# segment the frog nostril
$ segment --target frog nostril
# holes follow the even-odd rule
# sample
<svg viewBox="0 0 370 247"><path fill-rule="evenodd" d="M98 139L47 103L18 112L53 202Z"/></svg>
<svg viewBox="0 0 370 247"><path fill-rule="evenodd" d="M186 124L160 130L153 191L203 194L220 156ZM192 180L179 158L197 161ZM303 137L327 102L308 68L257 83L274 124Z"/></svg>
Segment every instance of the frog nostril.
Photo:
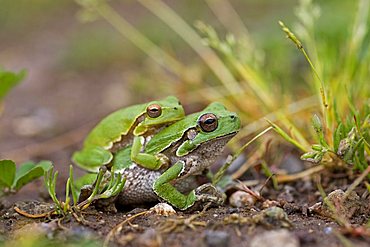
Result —
<svg viewBox="0 0 370 247"><path fill-rule="evenodd" d="M235 116L233 115L230 116L231 119L235 119Z"/></svg>
<svg viewBox="0 0 370 247"><path fill-rule="evenodd" d="M177 110L179 108L175 107L174 106L174 110Z"/></svg>

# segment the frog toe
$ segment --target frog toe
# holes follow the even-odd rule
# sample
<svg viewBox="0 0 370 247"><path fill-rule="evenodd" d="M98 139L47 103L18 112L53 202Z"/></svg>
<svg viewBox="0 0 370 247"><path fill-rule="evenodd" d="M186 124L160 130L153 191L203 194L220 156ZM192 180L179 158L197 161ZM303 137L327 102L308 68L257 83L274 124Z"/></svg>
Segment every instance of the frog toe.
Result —
<svg viewBox="0 0 370 247"><path fill-rule="evenodd" d="M225 194L220 191L210 183L208 183L200 186L195 190L196 202L198 206L202 205L204 206L209 204L209 206L213 206L214 207L222 205L225 201L226 197Z"/></svg>
<svg viewBox="0 0 370 247"><path fill-rule="evenodd" d="M161 154L157 154L156 157L158 159L159 165L157 168L158 169L164 169L168 168L170 164L170 160L167 156L160 153Z"/></svg>

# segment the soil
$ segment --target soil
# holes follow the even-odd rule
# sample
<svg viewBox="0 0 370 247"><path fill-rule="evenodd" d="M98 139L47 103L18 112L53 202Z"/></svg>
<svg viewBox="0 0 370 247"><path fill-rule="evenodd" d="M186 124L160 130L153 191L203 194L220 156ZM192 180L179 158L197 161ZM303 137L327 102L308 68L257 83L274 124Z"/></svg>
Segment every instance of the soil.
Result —
<svg viewBox="0 0 370 247"><path fill-rule="evenodd" d="M221 207L208 209L203 212L178 212L172 216L164 216L148 213L127 221L129 217L149 209L152 205L131 209L122 209L116 213L101 212L92 207L74 216L59 218L54 215L39 219L32 219L21 215L13 210L15 205L32 214L50 209L50 200L44 189L42 180L38 180L22 188L17 194L6 197L0 204L0 244L2 238L10 241L20 236L36 233L61 242L76 242L83 238L104 241L113 228L126 220L121 229L110 240L110 245L145 246L328 246L348 246L349 241L354 246L370 246L369 232L359 227L358 232L338 225L328 210L321 205L312 206L321 201L320 195L310 181L301 181L284 185L276 192L270 184L263 190L264 204L261 200L249 206L233 207L228 203ZM12 159L19 163L31 159L36 161L44 159L53 161L60 174L58 181L58 193L62 195L72 152L79 148L86 133L102 116L118 108L134 102L147 100L147 97L131 88L127 80L130 76L129 72L123 72L126 64L115 64L96 71L77 71L61 64L60 51L68 49L68 40L85 28L74 19L75 7L70 7L70 12L54 13L54 18L65 21L51 22L46 26L31 24L29 33L24 37L5 39L1 46L4 50L0 59L0 63L8 69L17 70L26 67L29 73L25 81L9 94L5 103L5 109L0 119L0 142L1 158ZM348 205L339 213L348 217L353 227L364 225L369 218L369 196L363 198L365 188L358 188L353 200L342 204ZM333 174L322 174L326 194L339 189L345 190L353 182L345 179L335 178ZM279 206L284 212L279 211L280 216L269 216L263 210L270 208L277 209L272 206ZM343 202L338 191L339 203ZM187 106L187 112L192 111L191 107ZM136 69L142 69L140 63ZM45 39L50 41L45 46ZM77 170L77 175L84 172Z"/></svg>
<svg viewBox="0 0 370 247"><path fill-rule="evenodd" d="M309 208L306 202L311 200L315 192L307 193L299 193L291 186L285 186L283 190L277 192L273 190L263 192L264 196L268 195L269 200L262 198L255 200L250 204L246 203L241 207L236 208L227 204L220 207L210 208L200 211L185 212L177 211L175 215L167 216L159 215L149 210L151 205L143 205L132 209L122 208L116 213L112 213L99 211L92 206L85 210L76 212L63 217L51 215L37 219L24 216L24 212L33 215L37 215L51 211L53 204L44 202L32 201L22 201L10 206L6 206L1 212L0 228L2 233L10 239L29 233L45 236L58 242L89 241L98 241L99 245L108 240L109 246L268 246L270 241L274 241L274 246L345 246L348 241L355 246L370 246L370 238L368 230L354 227L366 224L370 210L370 199L359 198L355 192L344 201L341 201L342 190L336 190L328 196L333 202L340 201L342 208L338 208L338 214L333 214L320 203ZM337 224L331 217L339 216L350 216L351 230ZM319 202L319 195L315 198ZM299 182L296 187L301 186Z"/></svg>

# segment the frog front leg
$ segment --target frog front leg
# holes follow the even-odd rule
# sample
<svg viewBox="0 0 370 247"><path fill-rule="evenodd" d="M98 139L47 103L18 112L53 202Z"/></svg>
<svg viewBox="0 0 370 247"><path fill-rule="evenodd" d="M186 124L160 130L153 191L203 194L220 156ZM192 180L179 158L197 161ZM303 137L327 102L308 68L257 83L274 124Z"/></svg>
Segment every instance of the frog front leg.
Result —
<svg viewBox="0 0 370 247"><path fill-rule="evenodd" d="M153 190L158 196L181 210L184 210L188 208L193 206L196 202L203 203L211 202L215 205L221 205L224 201L225 197L214 186L210 184L204 184L193 190L187 195L185 195L178 191L170 182L177 178L184 168L185 164L183 161L179 161L167 170L157 179L153 185Z"/></svg>
<svg viewBox="0 0 370 247"><path fill-rule="evenodd" d="M135 136L133 142L131 152L131 160L133 161L142 167L151 170L157 170L164 166L168 166L169 162L169 160L166 156L162 154L154 155L140 152L143 146L144 141L144 137L140 136Z"/></svg>
<svg viewBox="0 0 370 247"><path fill-rule="evenodd" d="M153 189L156 194L161 198L168 202L179 209L184 210L190 207L195 203L196 199L195 191L193 189L187 196L178 191L170 182L178 177L183 169L185 164L183 161L178 161L171 167L167 170L157 179L153 185Z"/></svg>

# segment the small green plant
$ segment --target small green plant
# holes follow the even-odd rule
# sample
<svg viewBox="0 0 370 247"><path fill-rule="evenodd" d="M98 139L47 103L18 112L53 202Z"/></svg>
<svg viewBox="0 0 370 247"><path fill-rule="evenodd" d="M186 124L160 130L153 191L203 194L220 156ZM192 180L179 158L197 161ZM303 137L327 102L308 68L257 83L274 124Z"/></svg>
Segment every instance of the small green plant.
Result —
<svg viewBox="0 0 370 247"><path fill-rule="evenodd" d="M94 201L101 199L107 199L115 196L122 191L126 181L126 180L125 176L124 178L121 173L115 173L113 169L112 171L111 169L110 176L108 176L108 182L105 182L104 176L107 172L107 170L105 166L103 166L99 171L98 175L94 184L94 188L91 194L85 201L81 202L78 206L83 209L87 207Z"/></svg>
<svg viewBox="0 0 370 247"><path fill-rule="evenodd" d="M319 144L312 144L312 151L306 153L301 156L301 159L316 163L320 163L324 158L326 154L331 158L329 159L342 160L346 164L353 166L354 169L363 172L367 167L366 152L370 147L368 142L370 135L370 126L369 121L370 117L370 113L367 109L367 116L361 123L357 123L355 118L352 122L348 120L346 123L339 122L333 133L332 140L332 146L330 146L324 136L321 122L318 116L314 114L313 121L313 125L318 137ZM341 163L336 163L337 168Z"/></svg>
<svg viewBox="0 0 370 247"><path fill-rule="evenodd" d="M5 97L10 91L13 88L17 85L24 79L26 75L26 71L24 70L19 71L21 72L16 73L9 71L3 70L0 66L0 116L1 116L3 109L3 101Z"/></svg>
<svg viewBox="0 0 370 247"><path fill-rule="evenodd" d="M66 183L65 193L65 201L60 201L57 196L56 191L56 184L58 176L58 171L54 172L53 168L45 172L44 177L44 181L47 188L49 194L56 206L56 214L64 216L75 211L79 211L85 209L93 202L100 199L105 199L116 196L117 194L121 192L124 186L126 179L121 173L114 173L114 170L110 173L114 175L109 176L107 180L102 178L107 174L107 169L104 167L101 168L96 176L96 179L94 183L94 188L90 196L85 200L79 203L78 202L78 198L80 186L76 186L74 179L73 170L72 164L71 166L70 164L69 177ZM71 203L71 196L72 198L72 206Z"/></svg>
<svg viewBox="0 0 370 247"><path fill-rule="evenodd" d="M310 65L314 74L319 82L318 86L321 97L323 122L318 115L314 115L312 119L312 125L315 131L318 143L311 146L312 151L306 152L301 156L301 159L318 164L321 163L328 167L339 167L343 164L350 165L355 170L362 172L368 167L367 158L370 154L370 105L366 102L367 98L363 97L363 106L359 109L355 108L354 100L351 96L351 92L347 93L350 111L349 116L353 115L353 120L348 116L344 122L339 115L335 97L328 101L326 96L328 90L319 75L313 63L312 63L301 42L281 21L280 24L287 37L295 43L297 47L303 54ZM297 142L284 131L276 125L271 123L275 130L283 137L291 143L298 147L301 145Z"/></svg>
<svg viewBox="0 0 370 247"><path fill-rule="evenodd" d="M21 72L15 73L10 71L6 71L0 68L0 101L3 100L3 99L11 89L17 85L23 80L26 75L26 71L24 70L19 71Z"/></svg>
<svg viewBox="0 0 370 247"><path fill-rule="evenodd" d="M50 161L42 161L38 163L28 162L21 164L17 170L16 165L12 160L0 160L0 196L9 195L7 194L15 193L28 183L42 176L46 172L52 168L52 165Z"/></svg>

